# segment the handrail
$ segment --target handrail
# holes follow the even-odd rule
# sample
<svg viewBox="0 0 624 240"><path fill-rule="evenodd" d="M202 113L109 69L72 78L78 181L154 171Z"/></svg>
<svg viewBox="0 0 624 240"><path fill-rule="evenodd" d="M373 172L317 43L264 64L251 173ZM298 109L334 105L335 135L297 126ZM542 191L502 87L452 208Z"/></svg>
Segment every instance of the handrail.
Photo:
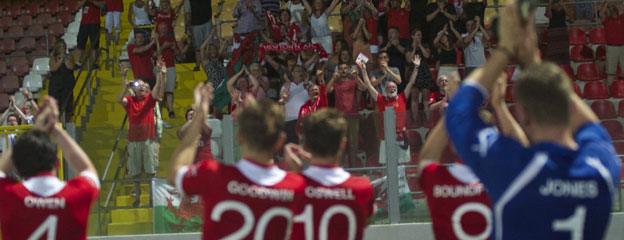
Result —
<svg viewBox="0 0 624 240"><path fill-rule="evenodd" d="M126 123L128 118L128 115L126 114L118 131L115 140L114 144L108 159L105 170L104 171L101 178L101 181L106 181L107 176L111 165L112 164L112 160L118 147L118 145L120 141L121 136L125 128Z"/></svg>

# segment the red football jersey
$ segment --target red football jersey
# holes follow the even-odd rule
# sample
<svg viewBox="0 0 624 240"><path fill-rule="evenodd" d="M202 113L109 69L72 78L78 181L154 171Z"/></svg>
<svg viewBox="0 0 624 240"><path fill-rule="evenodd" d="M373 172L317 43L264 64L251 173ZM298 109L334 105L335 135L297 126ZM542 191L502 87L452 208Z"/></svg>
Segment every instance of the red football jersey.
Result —
<svg viewBox="0 0 624 240"><path fill-rule="evenodd" d="M95 200L99 191L99 181L96 175L88 172L84 172L74 179L64 182L51 175L43 175L32 177L22 182L6 178L4 173L0 172L0 223L3 239L62 239L66 240L77 239L87 239L87 224L90 207Z"/></svg>
<svg viewBox="0 0 624 240"><path fill-rule="evenodd" d="M286 239L291 233L293 213L300 212L303 197L304 181L301 176L283 171L274 165L262 165L253 161L242 159L233 166L228 166L211 159L207 159L190 166L179 169L176 179L176 187L187 195L200 195L203 200L205 212L204 216L203 239Z"/></svg>
<svg viewBox="0 0 624 240"><path fill-rule="evenodd" d="M373 187L367 178L352 176L341 167L329 167L312 165L303 172L306 182L304 202L305 202L305 209L294 218L295 223L291 239L303 240L322 239L363 239L363 234L366 227L368 218L374 213L374 198Z"/></svg>
<svg viewBox="0 0 624 240"><path fill-rule="evenodd" d="M488 239L492 231L492 219L490 207L491 203L483 186L471 170L466 166L462 164L453 164L447 167L436 163L430 163L422 169L420 180L420 185L426 196L429 209L432 220L433 228L436 239L444 240L465 239Z"/></svg>

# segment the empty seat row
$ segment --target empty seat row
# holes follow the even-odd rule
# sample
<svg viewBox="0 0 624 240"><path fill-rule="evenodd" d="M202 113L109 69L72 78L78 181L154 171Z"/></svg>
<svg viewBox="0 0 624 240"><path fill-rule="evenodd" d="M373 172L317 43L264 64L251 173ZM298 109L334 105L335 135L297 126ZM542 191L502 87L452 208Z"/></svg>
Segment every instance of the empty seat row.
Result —
<svg viewBox="0 0 624 240"><path fill-rule="evenodd" d="M61 12L75 12L77 9L77 1L73 0L66 0L62 1L52 1L45 3L38 1L27 4L20 2L11 2L9 6L0 7L0 16L4 16L17 17L25 15L33 15L43 13L50 13L55 14Z"/></svg>
<svg viewBox="0 0 624 240"><path fill-rule="evenodd" d="M603 28L594 28L587 32L581 29L577 28L569 28L568 33L569 45L583 45L588 43L595 44L606 44L605 29Z"/></svg>
<svg viewBox="0 0 624 240"><path fill-rule="evenodd" d="M587 45L579 45L577 46L573 46L570 50L570 59L575 62L590 62L596 60L600 60L604 61L606 58L606 46L602 45L598 46L596 49L595 54L593 49Z"/></svg>

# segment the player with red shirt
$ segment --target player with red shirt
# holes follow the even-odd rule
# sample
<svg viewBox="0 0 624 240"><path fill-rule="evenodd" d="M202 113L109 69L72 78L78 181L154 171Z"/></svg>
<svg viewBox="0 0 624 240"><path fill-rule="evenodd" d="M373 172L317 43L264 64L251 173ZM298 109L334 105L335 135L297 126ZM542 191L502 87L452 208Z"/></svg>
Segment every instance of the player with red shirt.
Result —
<svg viewBox="0 0 624 240"><path fill-rule="evenodd" d="M281 148L285 140L285 135L282 131L284 124L284 112L278 105L267 100L256 101L250 97L238 115L239 128L238 139L241 145L243 158L233 165L226 165L218 162L214 159L202 159L198 163L191 165L195 157L200 136L200 129L205 122L213 91L212 87L201 84L195 89L195 105L196 113L184 137L172 156L172 165L168 179L184 194L201 196L205 209L202 239L285 239L289 237L294 213L300 212L304 188L304 181L302 177L282 170L275 166L272 158L275 151Z"/></svg>
<svg viewBox="0 0 624 240"><path fill-rule="evenodd" d="M86 154L74 140L56 123L59 115L55 100L47 97L43 102L33 129L26 132L20 136L13 146L13 151L5 152L0 161L0 224L3 239L87 239L87 224L90 207L97 197L99 190L99 181L96 170ZM57 143L60 147L70 168L78 175L65 183L55 176L57 162ZM16 171L23 180L13 179L6 175Z"/></svg>
<svg viewBox="0 0 624 240"><path fill-rule="evenodd" d="M304 203L306 207L294 218L295 224L291 239L303 240L322 239L363 239L363 234L369 219L374 214L374 194L373 187L367 178L353 176L338 165L346 146L347 122L337 110L321 109L303 120L302 132L303 146L288 144L285 148L285 161L295 169L300 168L302 159L309 159L309 167L302 171L306 183Z"/></svg>

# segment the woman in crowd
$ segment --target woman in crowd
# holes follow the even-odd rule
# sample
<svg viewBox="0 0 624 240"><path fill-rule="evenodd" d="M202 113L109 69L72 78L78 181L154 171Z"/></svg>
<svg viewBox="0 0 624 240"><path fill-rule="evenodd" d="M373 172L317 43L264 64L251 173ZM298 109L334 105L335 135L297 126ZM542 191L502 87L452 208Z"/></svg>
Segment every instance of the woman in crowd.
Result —
<svg viewBox="0 0 624 240"><path fill-rule="evenodd" d="M309 5L308 0L302 0L306 9L310 13L311 37L312 37L311 42L321 44L327 53L331 54L333 50L332 41L332 37L328 22L328 17L338 4L341 0L333 0L329 7L325 8L324 5L323 0L314 0L313 6Z"/></svg>
<svg viewBox="0 0 624 240"><path fill-rule="evenodd" d="M226 77L226 69L223 60L226 56L226 48L228 44L222 41L219 45L211 44L208 37L202 45L200 51L201 60L201 64L206 74L208 80L212 83L215 88L218 88L225 79Z"/></svg>
<svg viewBox="0 0 624 240"><path fill-rule="evenodd" d="M439 32L434 40L434 45L437 50L438 64L438 75L447 75L457 71L458 70L457 59L457 55L456 48L460 47L462 42L461 41L462 39L459 33L455 29L452 23L445 26L442 31ZM450 35L448 31L449 27L452 35Z"/></svg>
<svg viewBox="0 0 624 240"><path fill-rule="evenodd" d="M48 94L58 100L59 110L63 113L69 115L72 113L73 91L76 81L73 71L75 66L75 64L71 56L67 52L65 41L61 39L56 42L50 58L50 80Z"/></svg>

